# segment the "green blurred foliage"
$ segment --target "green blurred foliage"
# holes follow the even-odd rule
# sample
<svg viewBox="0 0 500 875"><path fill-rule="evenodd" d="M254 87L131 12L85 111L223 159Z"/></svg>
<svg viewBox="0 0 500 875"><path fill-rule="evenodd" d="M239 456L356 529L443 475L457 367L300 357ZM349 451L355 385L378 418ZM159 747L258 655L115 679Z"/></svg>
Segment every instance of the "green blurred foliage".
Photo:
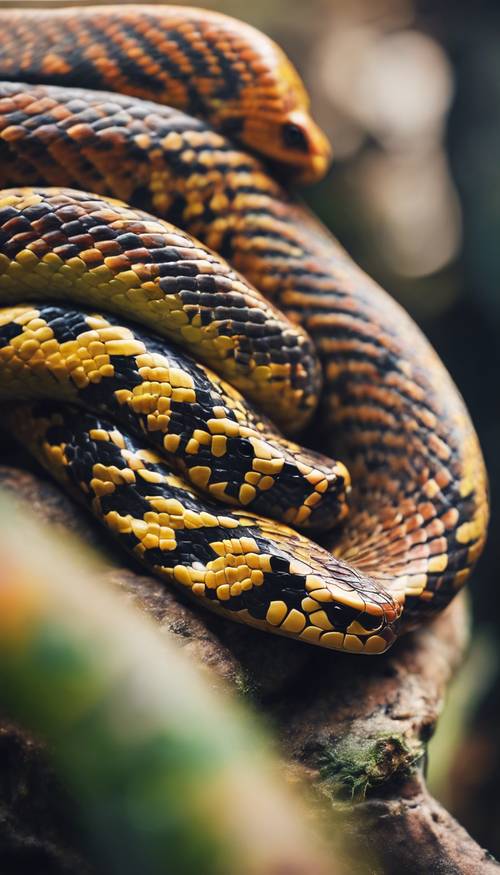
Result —
<svg viewBox="0 0 500 875"><path fill-rule="evenodd" d="M0 710L46 742L50 761L77 808L87 841L87 852L98 873L127 875L199 875L276 875L281 872L297 875L340 875L336 852L319 837L313 825L312 813L292 795L261 727L242 707L212 687L209 672L199 672L166 634L162 635L149 618L125 604L118 594L105 586L75 543L62 545L54 533L29 520L29 508L13 508L11 498L0 499Z"/></svg>

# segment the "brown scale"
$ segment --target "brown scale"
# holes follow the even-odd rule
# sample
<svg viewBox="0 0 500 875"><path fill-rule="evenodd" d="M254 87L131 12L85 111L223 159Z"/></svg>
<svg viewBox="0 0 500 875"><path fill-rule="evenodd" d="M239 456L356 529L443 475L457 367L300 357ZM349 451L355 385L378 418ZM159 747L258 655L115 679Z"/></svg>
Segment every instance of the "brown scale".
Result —
<svg viewBox="0 0 500 875"><path fill-rule="evenodd" d="M58 90L2 86L5 111L0 102L0 138L6 159L2 164L5 185L12 181L9 174L27 172L26 181L68 183L66 172L91 174L93 187L143 204L162 216L173 218L215 250L222 249L233 265L311 334L322 360L327 383L323 401L325 444L349 464L355 485L350 519L332 545L336 553L395 592L407 592L406 615L411 623L444 606L467 578L484 545L488 514L485 470L477 438L459 393L432 348L402 309L352 262L343 249L311 215L293 202L257 161L202 124L165 108L114 96L109 128L96 131L90 122L86 137L78 142L83 165L72 142L80 111L72 101L79 100L103 119L110 98L86 92L66 96ZM38 142L36 102L43 97L53 102L48 109L55 122L43 134L51 143L45 155ZM25 120L9 126L13 105L27 114ZM125 124L118 130L112 123L114 113L125 113ZM120 173L119 165L129 161L135 177ZM67 164L53 155L57 149L68 156ZM57 113L67 114L64 122L57 122Z"/></svg>

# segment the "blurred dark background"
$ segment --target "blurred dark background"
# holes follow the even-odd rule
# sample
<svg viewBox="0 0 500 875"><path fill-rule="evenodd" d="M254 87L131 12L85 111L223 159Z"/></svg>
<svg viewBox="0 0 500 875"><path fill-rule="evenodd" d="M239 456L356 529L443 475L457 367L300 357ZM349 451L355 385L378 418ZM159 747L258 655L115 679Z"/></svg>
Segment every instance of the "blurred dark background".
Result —
<svg viewBox="0 0 500 875"><path fill-rule="evenodd" d="M429 757L431 788L482 844L500 856L500 801L496 790L500 777L500 754L496 740L500 732L500 596L497 581L500 564L500 419L499 414L500 342L500 4L417 0L254 0L251 5L242 0L203 3L248 21L274 37L292 58L308 85L316 117L332 141L336 158L327 180L305 192L305 197L359 263L405 306L434 344L464 395L479 433L489 471L492 497L492 517L489 544L469 587L474 617L469 655L453 687Z"/></svg>

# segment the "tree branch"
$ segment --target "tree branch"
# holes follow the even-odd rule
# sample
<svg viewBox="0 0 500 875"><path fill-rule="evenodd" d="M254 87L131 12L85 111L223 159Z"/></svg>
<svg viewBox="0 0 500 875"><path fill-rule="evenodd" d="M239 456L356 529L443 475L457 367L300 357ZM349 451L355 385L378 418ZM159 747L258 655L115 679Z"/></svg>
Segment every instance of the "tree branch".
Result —
<svg viewBox="0 0 500 875"><path fill-rule="evenodd" d="M323 651L233 624L197 609L156 580L124 567L122 555L114 551L96 526L49 482L22 470L0 466L0 486L29 503L34 513L57 526L66 539L70 531L98 549L105 562L99 573L156 619L161 628L170 632L198 663L211 669L206 682L225 683L252 700L276 728L289 777L306 777L326 816L334 809L344 826L348 842L365 859L366 872L464 875L500 872L500 868L428 793L423 779L427 744L439 715L448 683L462 658L467 639L467 609L463 598L457 599L448 610L427 627L405 637L385 656L372 659ZM54 785L41 748L6 722L0 734L0 767L11 776L8 792L3 788L0 799L0 847L14 856L38 851L37 864L26 872L81 873L85 871L63 796Z"/></svg>

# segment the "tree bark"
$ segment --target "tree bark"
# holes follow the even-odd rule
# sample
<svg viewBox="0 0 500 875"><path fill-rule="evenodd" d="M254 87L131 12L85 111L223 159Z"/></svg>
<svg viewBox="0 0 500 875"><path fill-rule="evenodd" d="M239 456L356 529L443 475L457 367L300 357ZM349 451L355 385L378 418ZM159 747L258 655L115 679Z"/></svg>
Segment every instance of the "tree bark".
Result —
<svg viewBox="0 0 500 875"><path fill-rule="evenodd" d="M461 597L431 624L399 641L387 655L370 659L326 651L265 634L200 611L154 579L127 565L92 521L43 476L17 468L0 466L0 487L28 503L33 514L55 525L65 539L75 534L97 549L104 563L95 571L156 620L160 628L170 633L207 672L207 682L228 685L253 703L275 728L288 780L306 779L321 807L326 826L333 809L345 836L347 852L352 851L360 862L350 871L454 875L499 872L500 867L427 792L424 779L427 745L438 718L448 683L461 660L468 639L467 604ZM72 805L54 779L43 747L9 722L7 714L0 729L0 868L7 875L90 875L72 814Z"/></svg>

